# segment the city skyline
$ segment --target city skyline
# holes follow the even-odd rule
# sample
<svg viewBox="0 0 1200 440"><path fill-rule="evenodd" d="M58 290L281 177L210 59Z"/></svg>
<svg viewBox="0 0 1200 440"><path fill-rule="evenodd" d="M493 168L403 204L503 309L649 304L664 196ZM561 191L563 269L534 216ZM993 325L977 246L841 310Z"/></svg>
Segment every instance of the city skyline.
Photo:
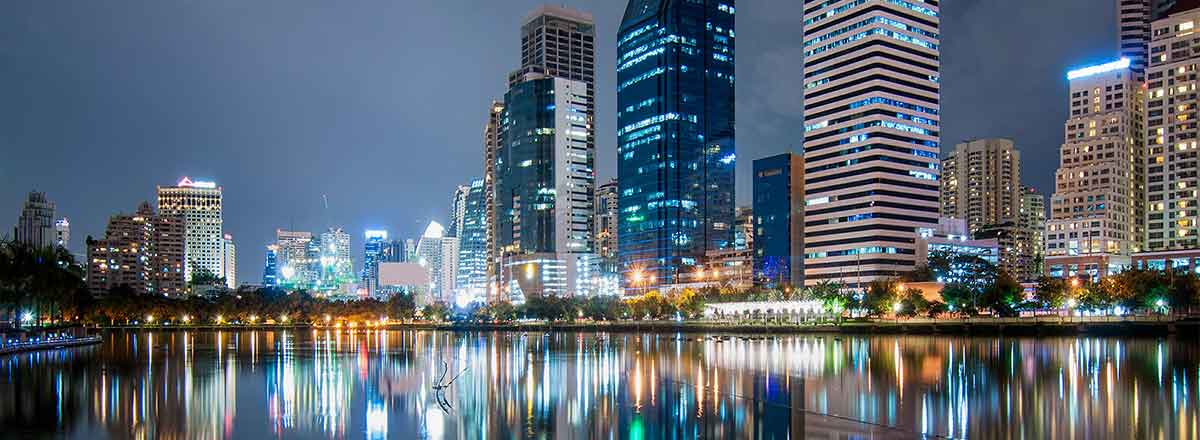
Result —
<svg viewBox="0 0 1200 440"><path fill-rule="evenodd" d="M127 34L93 20L83 24L36 5L12 5L4 16L18 30L33 24L60 31L52 37L34 32L0 44L0 54L22 57L20 67L0 70L0 78L17 85L18 98L0 106L3 145L21 150L0 169L0 202L16 211L29 190L45 191L58 205L58 215L72 218L73 251L80 253L85 236L101 237L109 215L152 197L154 185L169 184L184 176L216 181L226 189L226 230L236 237L249 273L255 273L276 228L318 231L337 224L352 233L354 250L361 247L360 231L383 227L398 237L417 237L429 220L448 221L444 194L481 173L479 138L490 100L502 97L507 77L519 56L519 25L541 2L478 5L490 23L472 23L495 35L496 48L473 47L467 41L444 45L482 57L471 64L470 85L444 101L454 109L449 115L439 127L453 135L396 127L394 133L380 127L406 118L418 121L398 96L385 93L369 106L351 100L366 99L365 90L344 84L350 79L387 89L395 78L420 78L429 72L397 68L364 78L326 69L286 82L286 87L319 86L313 91L269 89L289 93L303 111L285 111L281 98L259 94L231 101L249 107L238 113L244 122L214 113L213 99L118 77L112 87L125 95L84 96L49 92L70 82L70 76L33 74L52 69L54 60L70 60L99 74L121 67L68 46L84 36L95 41L89 49L116 56L140 32L175 43L193 42L200 49L221 41L215 35L186 21L167 32L135 21ZM1088 1L1057 4L990 2L950 5L943 11L943 144L990 136L1012 137L1027 155L1052 155L1061 141L1062 97L1066 87L1062 71L1112 58L1116 52L1115 10L1088 7ZM802 61L796 45L774 39L781 35L799 35L799 29L789 29L803 13L800 5L769 6L760 1L739 3L739 126L738 206L749 206L751 160L799 149L800 92L783 80ZM279 40L292 28L251 29L218 7L198 19L215 20L233 34L261 32L257 46L232 52L231 68L204 67L211 78L186 77L185 82L223 97L287 72L260 66L249 54L273 57L292 67L325 60L317 55L301 59ZM574 1L564 5L594 14L597 27L597 182L615 176L615 38L624 3ZM1063 33L1032 53L985 49L980 29L1000 30L1002 18L1055 21L1074 14L1090 17L1070 27L1032 26L1042 32ZM177 59L145 47L130 68L146 75L184 75L178 69L205 61L204 53ZM1036 100L1045 117L993 122L996 112L1016 112L1012 102L983 109L971 103L985 96L995 99L1012 94ZM114 151L114 158L137 153L169 165L106 181L103 170L127 170L93 154L94 150ZM109 113L94 106L128 105L133 112L103 129L80 119L80 111ZM203 110L210 120L186 119L176 109L155 117L150 110L169 98ZM1032 163L1026 181L1047 194L1054 169ZM337 17L363 21L366 30L392 32L357 8L344 8ZM979 90L962 77L968 72L996 80L1006 92ZM47 92L69 108L58 114L33 104L30 98ZM406 50L405 38L375 37L355 43ZM134 138L135 116L168 127ZM179 10L154 5L143 13L173 23ZM343 55L368 67L367 48L352 46ZM102 196L74 190L96 181L109 185ZM342 54L341 48L307 41L323 56ZM418 11L435 24L447 19L431 12ZM358 38L357 30L339 29L342 38ZM44 161L53 159L66 167L46 170ZM267 13L268 7L251 7L250 17ZM343 172L376 165L379 172ZM436 64L447 68L463 60L450 59ZM428 165L436 163L470 163L463 167ZM52 154L22 153L20 146ZM200 129L215 134L186 138ZM286 121L302 121L310 127L298 128ZM445 155L431 160L424 149ZM397 11L383 10L379 15L394 18ZM435 142L438 148L408 147ZM65 128L46 129L54 121ZM81 160L63 161L64 153ZM350 114L326 113L347 108Z"/></svg>

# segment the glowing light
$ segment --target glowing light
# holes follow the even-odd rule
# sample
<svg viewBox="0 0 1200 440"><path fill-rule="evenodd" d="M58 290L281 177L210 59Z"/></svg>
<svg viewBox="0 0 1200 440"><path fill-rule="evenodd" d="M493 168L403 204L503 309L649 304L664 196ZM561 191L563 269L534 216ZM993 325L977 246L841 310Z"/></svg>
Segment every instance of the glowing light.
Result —
<svg viewBox="0 0 1200 440"><path fill-rule="evenodd" d="M153 315L147 315L145 318L146 323L148 324L152 324L155 318Z"/></svg>
<svg viewBox="0 0 1200 440"><path fill-rule="evenodd" d="M1161 309L1162 307L1163 309L1166 305L1165 301L1162 299L1157 299L1155 302L1155 306Z"/></svg>
<svg viewBox="0 0 1200 440"><path fill-rule="evenodd" d="M21 321L24 322L31 322L33 319L33 314L27 311L22 313L21 317Z"/></svg>
<svg viewBox="0 0 1200 440"><path fill-rule="evenodd" d="M1068 308L1073 308L1075 307L1077 303L1075 299L1073 298L1069 299L1068 299L1066 303Z"/></svg>
<svg viewBox="0 0 1200 440"><path fill-rule="evenodd" d="M224 321L224 319L222 315L218 315L215 317L215 321L219 324L223 323Z"/></svg>
<svg viewBox="0 0 1200 440"><path fill-rule="evenodd" d="M895 302L892 307L893 311L894 312L898 313L901 309L902 308L902 304L899 302Z"/></svg>
<svg viewBox="0 0 1200 440"><path fill-rule="evenodd" d="M295 276L295 269L289 266L284 266L280 272L284 279L290 279Z"/></svg>
<svg viewBox="0 0 1200 440"><path fill-rule="evenodd" d="M191 320L191 319L190 315L184 315L182 318L182 322L186 323L185 324L190 322Z"/></svg>
<svg viewBox="0 0 1200 440"><path fill-rule="evenodd" d="M288 315L284 314L286 315L281 315L280 320L280 322L285 324L287 323L289 319Z"/></svg>
<svg viewBox="0 0 1200 440"><path fill-rule="evenodd" d="M382 240L386 240L388 236L388 232L385 230L365 230L365 238L368 240L377 239Z"/></svg>
<svg viewBox="0 0 1200 440"><path fill-rule="evenodd" d="M1123 69L1128 69L1132 63L1129 58L1121 58L1119 60L1103 64L1085 67L1078 69L1069 71L1067 75L1068 79L1072 80L1094 75L1110 72Z"/></svg>
<svg viewBox="0 0 1200 440"><path fill-rule="evenodd" d="M178 183L177 186L180 187L190 188L209 189L215 189L216 186L215 182L207 181L193 181L188 177L184 176Z"/></svg>

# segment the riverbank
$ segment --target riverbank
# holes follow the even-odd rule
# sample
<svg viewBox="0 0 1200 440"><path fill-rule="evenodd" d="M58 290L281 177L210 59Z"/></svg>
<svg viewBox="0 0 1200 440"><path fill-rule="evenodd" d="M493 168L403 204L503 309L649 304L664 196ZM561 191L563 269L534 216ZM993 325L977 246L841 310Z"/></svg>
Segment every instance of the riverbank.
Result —
<svg viewBox="0 0 1200 440"><path fill-rule="evenodd" d="M85 337L58 339L42 340L7 343L0 345L0 356L25 352L83 346L97 344L101 343L103 339L99 334Z"/></svg>
<svg viewBox="0 0 1200 440"><path fill-rule="evenodd" d="M103 329L152 329L161 331L228 330L319 330L362 331L378 329L397 330L486 331L523 332L608 332L641 333L813 334L901 334L924 335L1015 335L1019 336L1060 335L1162 336L1174 334L1200 334L1200 319L1175 319L1151 316L1145 317L1067 318L980 318L956 320L934 320L930 319L855 321L813 324L743 322L683 321L549 322L481 323L395 323L371 327L331 327L302 324L280 325L218 325L108 326Z"/></svg>

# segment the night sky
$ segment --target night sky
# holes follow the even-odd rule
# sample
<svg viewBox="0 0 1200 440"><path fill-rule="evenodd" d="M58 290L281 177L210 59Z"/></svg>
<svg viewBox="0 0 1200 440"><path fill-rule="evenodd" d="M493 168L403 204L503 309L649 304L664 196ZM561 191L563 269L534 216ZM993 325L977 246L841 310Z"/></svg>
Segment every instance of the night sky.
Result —
<svg viewBox="0 0 1200 440"><path fill-rule="evenodd" d="M239 279L255 283L261 275L263 251L278 227L318 232L331 224L343 226L352 234L357 263L365 227L382 227L401 237L416 237L430 220L444 220L454 186L483 175L482 132L489 100L503 97L507 73L519 66L519 25L538 0L143 0L67 1L11 0L0 2L0 221L10 234L28 190L44 190L72 222L73 251L82 253L84 236L102 236L109 215L133 211L141 200L153 200L155 184L173 184L182 176L214 180L225 188L225 227L239 245ZM1045 194L1051 191L1065 119L1067 69L1117 57L1113 0L947 0L942 4L942 139L945 149L965 139L998 136L1014 138L1023 155L1023 180ZM802 131L801 0L740 0L737 5L737 94L738 203L750 204L750 168L752 159L800 148ZM597 117L598 183L615 176L615 38L625 0L575 0L558 3L594 13L597 29Z"/></svg>

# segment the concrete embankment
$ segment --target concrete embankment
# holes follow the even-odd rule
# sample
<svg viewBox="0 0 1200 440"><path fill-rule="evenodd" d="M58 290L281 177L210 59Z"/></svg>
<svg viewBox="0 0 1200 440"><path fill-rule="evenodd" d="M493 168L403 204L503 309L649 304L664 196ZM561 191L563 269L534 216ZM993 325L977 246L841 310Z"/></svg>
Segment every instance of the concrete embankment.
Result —
<svg viewBox="0 0 1200 440"><path fill-rule="evenodd" d="M97 344L102 342L102 337L97 335L83 337L42 340L7 343L0 345L0 355L5 355L31 351L46 350L73 347Z"/></svg>

